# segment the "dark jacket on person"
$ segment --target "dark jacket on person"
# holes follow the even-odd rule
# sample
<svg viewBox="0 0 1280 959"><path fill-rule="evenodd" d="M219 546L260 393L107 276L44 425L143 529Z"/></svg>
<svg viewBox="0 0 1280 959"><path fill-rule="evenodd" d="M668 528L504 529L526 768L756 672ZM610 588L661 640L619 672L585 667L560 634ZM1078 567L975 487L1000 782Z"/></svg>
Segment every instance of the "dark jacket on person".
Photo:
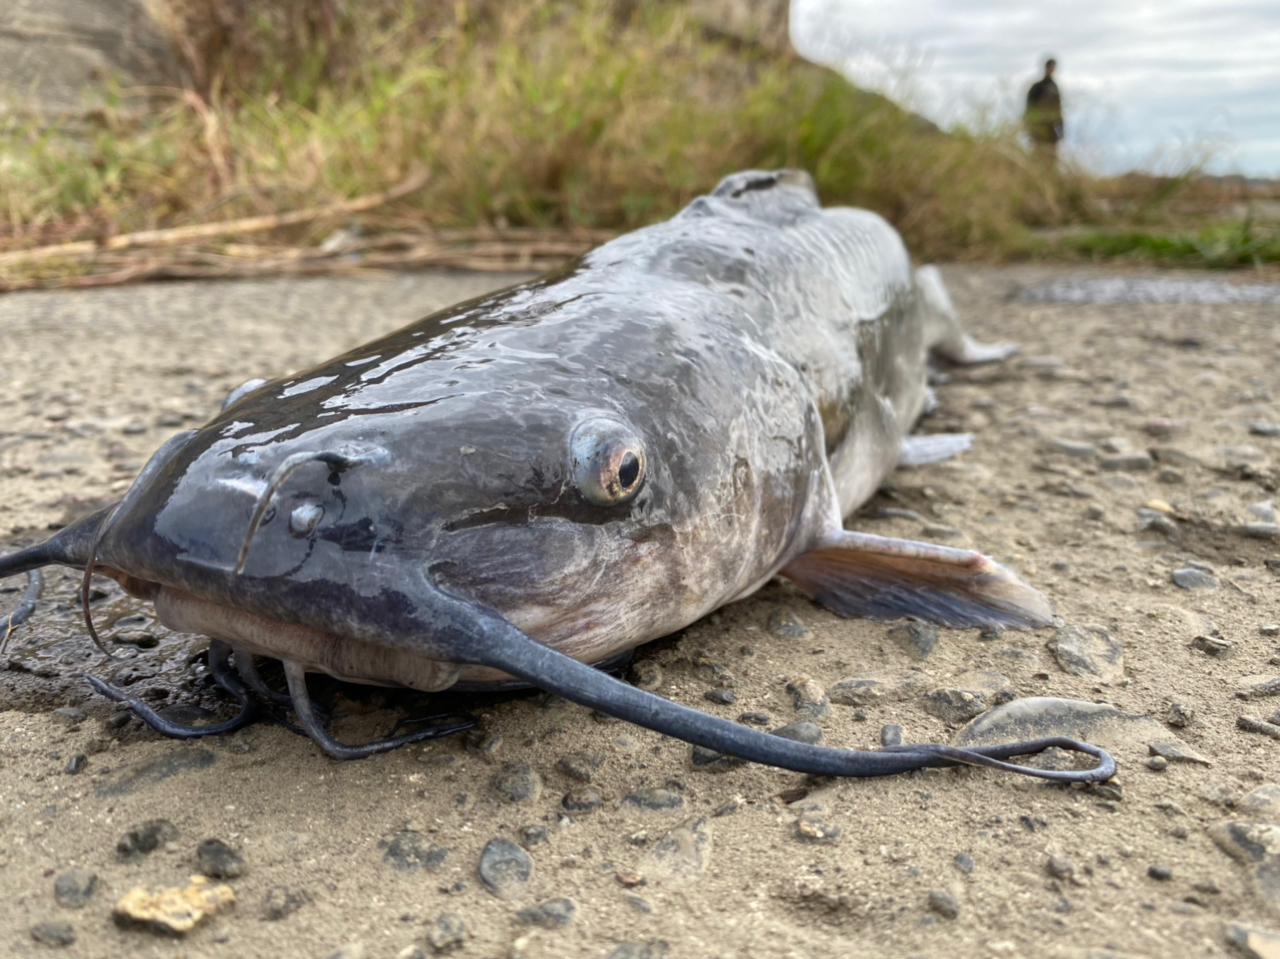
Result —
<svg viewBox="0 0 1280 959"><path fill-rule="evenodd" d="M1032 85L1028 91L1024 116L1024 125L1032 141L1038 144L1055 144L1064 137L1064 127L1060 93L1055 81L1049 77L1045 77Z"/></svg>

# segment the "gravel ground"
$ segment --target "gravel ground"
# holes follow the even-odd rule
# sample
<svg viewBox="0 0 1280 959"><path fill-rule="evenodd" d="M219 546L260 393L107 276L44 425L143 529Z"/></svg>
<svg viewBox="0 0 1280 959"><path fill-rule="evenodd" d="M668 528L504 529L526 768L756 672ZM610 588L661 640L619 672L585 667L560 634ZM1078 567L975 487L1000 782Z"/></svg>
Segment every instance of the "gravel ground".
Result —
<svg viewBox="0 0 1280 959"><path fill-rule="evenodd" d="M948 268L952 296L978 337L1020 341L1021 356L992 367L953 371L926 431L973 430L975 449L952 462L902 472L852 523L868 531L983 548L1051 597L1064 629L994 635L838 620L780 583L638 653L627 674L633 682L716 714L832 744L869 748L892 741L971 741L1031 725L1079 732L1115 751L1121 773L1103 788L1062 788L986 770L940 770L874 781L824 781L751 765L694 762L688 746L535 693L481 699L479 731L359 762L335 763L281 727L261 725L224 738L187 743L162 739L88 690L76 671L94 670L162 707L228 712L209 685L199 639L164 631L147 606L96 580L92 608L124 659L104 665L84 636L75 599L76 574L53 569L39 611L13 634L0 679L0 955L172 957L506 957L1147 956L1280 955L1262 931L1280 921L1280 665L1280 546L1276 534L1280 332L1274 301L1191 294L1178 273L1173 303L1144 292L1121 303L1044 290L1117 289L1105 274L1086 269ZM446 304L515 278L420 273L403 277L144 286L79 293L8 294L0 309L0 548L23 544L121 492L164 437L202 421L238 382L301 368ZM320 691L350 741L384 730L415 703L377 691L333 684ZM179 905L217 911L183 938L112 921L123 899L133 917L158 915L137 887L186 888ZM0 611L17 602L21 580L0 583Z"/></svg>

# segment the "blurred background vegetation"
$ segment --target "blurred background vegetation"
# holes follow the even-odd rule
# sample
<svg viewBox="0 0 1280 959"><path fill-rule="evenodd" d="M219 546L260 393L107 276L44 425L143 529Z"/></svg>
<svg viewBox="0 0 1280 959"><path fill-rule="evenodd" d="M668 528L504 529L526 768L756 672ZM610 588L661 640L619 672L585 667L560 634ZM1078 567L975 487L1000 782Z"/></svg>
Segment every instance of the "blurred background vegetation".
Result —
<svg viewBox="0 0 1280 959"><path fill-rule="evenodd" d="M172 87L115 90L108 103L74 131L10 111L0 125L0 252L6 277L37 283L120 267L89 264L82 250L125 234L327 206L383 191L419 174L422 186L354 217L341 210L253 234L256 246L202 247L203 263L315 248L345 224L350 238L433 230L436 243L545 240L559 231L582 245L668 216L733 169L793 166L812 172L824 203L864 206L888 217L920 260L1000 260L1031 257L1123 258L1206 267L1280 262L1280 231L1253 216L1254 204L1277 199L1240 179L1202 177L1194 166L1170 176L1099 177L1066 164L1050 170L1031 156L1010 124L944 131L880 96L854 88L835 72L800 59L786 46L716 32L680 0L160 0L156 4L179 72ZM76 241L79 253L23 264L19 251ZM468 264L512 266L505 255Z"/></svg>

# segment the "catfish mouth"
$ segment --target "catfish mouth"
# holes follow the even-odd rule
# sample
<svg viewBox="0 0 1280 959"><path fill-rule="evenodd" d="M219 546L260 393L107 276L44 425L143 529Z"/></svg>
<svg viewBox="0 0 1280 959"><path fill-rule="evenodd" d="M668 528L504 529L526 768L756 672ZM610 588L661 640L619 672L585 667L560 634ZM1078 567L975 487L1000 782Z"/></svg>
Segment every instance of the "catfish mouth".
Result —
<svg viewBox="0 0 1280 959"><path fill-rule="evenodd" d="M136 597L151 600L162 624L173 631L206 636L249 654L298 663L306 672L319 672L347 682L388 687L409 688L423 692L440 692L460 681L480 684L510 681L510 675L490 667L446 662L404 649L390 647L300 624L270 618L244 609L207 600L178 587L140 580L113 568L97 567L94 572L116 579L127 592Z"/></svg>

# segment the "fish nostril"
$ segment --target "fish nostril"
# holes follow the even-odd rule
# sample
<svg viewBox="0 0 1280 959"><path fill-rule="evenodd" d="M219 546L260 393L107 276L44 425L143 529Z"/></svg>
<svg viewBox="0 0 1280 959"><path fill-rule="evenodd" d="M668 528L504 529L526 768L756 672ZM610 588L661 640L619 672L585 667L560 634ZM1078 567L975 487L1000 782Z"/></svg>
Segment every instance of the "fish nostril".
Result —
<svg viewBox="0 0 1280 959"><path fill-rule="evenodd" d="M317 504L304 504L295 508L290 515L289 524L289 530L292 535L299 538L309 536L315 529L324 514L324 507Z"/></svg>

